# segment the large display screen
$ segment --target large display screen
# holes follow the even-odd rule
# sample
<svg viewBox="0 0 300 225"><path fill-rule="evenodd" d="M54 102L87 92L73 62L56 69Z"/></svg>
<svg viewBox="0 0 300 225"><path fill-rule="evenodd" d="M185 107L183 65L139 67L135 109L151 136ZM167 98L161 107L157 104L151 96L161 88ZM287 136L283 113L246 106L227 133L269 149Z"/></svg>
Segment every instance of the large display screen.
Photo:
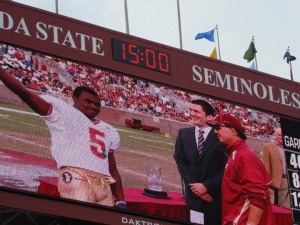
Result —
<svg viewBox="0 0 300 225"><path fill-rule="evenodd" d="M76 86L88 86L97 92L101 99L101 111L98 118L114 127L120 135L120 145L115 151L116 164L122 179L124 194L130 211L138 212L184 222L189 222L189 214L183 198L183 186L173 155L177 132L181 128L190 126L189 101L196 99L204 99L212 105L217 112L229 112L239 118L246 128L248 137L248 142L260 157L262 143L272 140L274 128L279 126L278 117L272 115L209 98L158 84L136 79L124 74L80 64L11 46L0 44L0 66L18 79L27 89L40 95L54 96L68 104L74 104L71 97ZM54 141L43 118L35 113L22 101L2 84L0 84L0 186L32 192L61 198L57 188L59 171L50 149ZM167 194L161 198L145 195L145 188L149 188L148 175L149 167L158 166L161 172L160 189ZM63 146L61 154L68 150L69 146ZM151 203L156 204L156 209L150 207ZM74 136L81 130L73 130ZM82 161L87 160L83 156Z"/></svg>

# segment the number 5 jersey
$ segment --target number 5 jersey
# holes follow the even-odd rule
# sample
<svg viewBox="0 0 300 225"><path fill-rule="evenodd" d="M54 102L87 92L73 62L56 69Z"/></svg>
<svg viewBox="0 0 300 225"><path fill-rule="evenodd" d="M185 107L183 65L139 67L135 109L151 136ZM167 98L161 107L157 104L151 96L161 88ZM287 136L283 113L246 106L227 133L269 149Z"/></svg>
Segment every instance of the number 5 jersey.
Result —
<svg viewBox="0 0 300 225"><path fill-rule="evenodd" d="M108 161L108 151L110 150L114 151L120 146L120 137L115 128L105 122L97 120L93 122L80 111L64 101L52 96L42 95L41 97L46 101L52 105L52 112L47 116L43 116L44 119L50 131L52 144L51 149L52 156L56 160L58 168L65 166L77 167L87 169L105 175L110 175Z"/></svg>

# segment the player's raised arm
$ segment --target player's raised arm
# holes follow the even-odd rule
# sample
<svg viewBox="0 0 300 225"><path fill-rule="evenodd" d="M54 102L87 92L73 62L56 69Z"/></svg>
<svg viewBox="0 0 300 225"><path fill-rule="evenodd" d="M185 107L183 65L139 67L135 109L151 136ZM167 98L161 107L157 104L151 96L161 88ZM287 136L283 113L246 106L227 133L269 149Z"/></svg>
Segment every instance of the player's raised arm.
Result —
<svg viewBox="0 0 300 225"><path fill-rule="evenodd" d="M10 74L8 73L0 67L0 80L13 92L17 95L31 108L37 113L44 116L49 114L51 110L51 105L36 94L31 91L30 91L23 86L21 82L20 82L16 79Z"/></svg>

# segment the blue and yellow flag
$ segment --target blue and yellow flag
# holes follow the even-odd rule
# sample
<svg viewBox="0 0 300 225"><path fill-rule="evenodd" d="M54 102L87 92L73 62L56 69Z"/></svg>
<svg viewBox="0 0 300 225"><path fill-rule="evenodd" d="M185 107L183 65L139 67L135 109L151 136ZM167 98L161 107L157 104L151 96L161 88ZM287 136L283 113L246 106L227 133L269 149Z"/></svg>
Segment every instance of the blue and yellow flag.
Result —
<svg viewBox="0 0 300 225"><path fill-rule="evenodd" d="M198 33L195 38L195 40L201 39L204 38L212 42L214 42L214 34L215 28L210 31L202 33Z"/></svg>

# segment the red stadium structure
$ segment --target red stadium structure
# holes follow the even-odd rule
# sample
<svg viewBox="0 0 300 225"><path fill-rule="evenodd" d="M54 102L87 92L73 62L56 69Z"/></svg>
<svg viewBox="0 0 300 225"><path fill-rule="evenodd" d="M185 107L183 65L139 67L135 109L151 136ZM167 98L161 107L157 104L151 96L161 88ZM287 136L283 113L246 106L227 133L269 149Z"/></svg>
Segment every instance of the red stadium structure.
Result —
<svg viewBox="0 0 300 225"><path fill-rule="evenodd" d="M299 169L300 136L288 128L291 127L295 130L300 128L300 87L298 83L283 79L267 74L163 45L93 25L87 23L6 0L1 0L0 5L0 43L47 55L91 67L110 71L147 82L151 82L188 93L201 95L218 100L276 115L280 120L286 140L285 146L288 150L287 157L292 160L287 160L290 185L290 192L293 197L292 212L274 206L274 213L277 224L292 224L292 215L295 223L300 223L300 206L298 202L300 190L299 179L295 175ZM30 224L111 224L116 225L129 224L158 225L188 224L188 213L181 194L170 192L169 196L173 200L171 205L168 199L151 199L144 201L139 201L143 196L140 190L133 190L126 192L126 197L133 199L129 206L130 210L126 211L60 198L56 189L56 180L40 180L39 193L20 188L12 188L8 182L2 181L0 189L0 221L10 225L21 224L26 220ZM55 163L45 157L35 156L25 153L13 153L0 145L0 161L4 163L24 164L50 170L55 167ZM71 87L74 83L73 77L59 73L60 78ZM30 88L42 90L46 87L35 87Z"/></svg>

